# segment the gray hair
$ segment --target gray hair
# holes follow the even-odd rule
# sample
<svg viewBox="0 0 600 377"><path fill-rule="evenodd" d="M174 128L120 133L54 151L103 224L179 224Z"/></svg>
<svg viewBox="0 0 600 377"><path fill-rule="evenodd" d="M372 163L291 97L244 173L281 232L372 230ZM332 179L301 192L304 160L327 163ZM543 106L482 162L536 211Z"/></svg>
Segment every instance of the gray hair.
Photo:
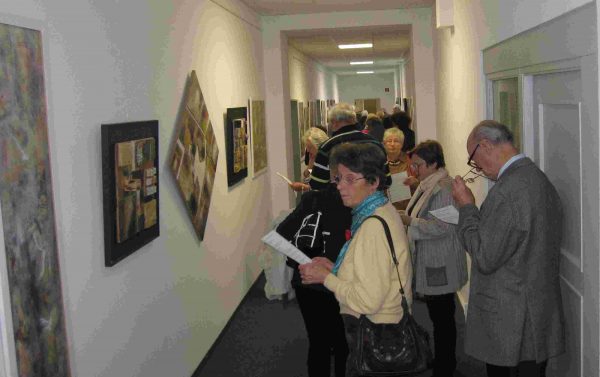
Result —
<svg viewBox="0 0 600 377"><path fill-rule="evenodd" d="M337 121L353 123L356 123L356 115L355 111L354 106L347 103L340 103L335 105L329 110L328 115L328 122Z"/></svg>
<svg viewBox="0 0 600 377"><path fill-rule="evenodd" d="M479 142L484 139L489 141L495 145L499 144L508 143L514 146L514 138L513 134L507 126L501 123L494 120L483 120L475 126L471 133L472 138L475 142Z"/></svg>
<svg viewBox="0 0 600 377"><path fill-rule="evenodd" d="M304 133L303 137L303 141L305 142L310 141L314 146L318 148L320 144L321 144L327 140L328 140L328 136L324 131L319 128L315 127L311 127Z"/></svg>
<svg viewBox="0 0 600 377"><path fill-rule="evenodd" d="M398 137L401 141L404 144L405 136L404 134L399 128L393 127L386 130L385 131L383 135L383 139L384 141L387 137L394 136Z"/></svg>

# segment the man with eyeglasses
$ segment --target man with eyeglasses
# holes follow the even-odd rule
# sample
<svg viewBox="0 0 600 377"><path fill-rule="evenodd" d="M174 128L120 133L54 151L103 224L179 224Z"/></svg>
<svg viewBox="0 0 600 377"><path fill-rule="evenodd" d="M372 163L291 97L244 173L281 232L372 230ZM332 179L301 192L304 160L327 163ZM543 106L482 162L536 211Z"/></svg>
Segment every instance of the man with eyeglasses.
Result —
<svg viewBox="0 0 600 377"><path fill-rule="evenodd" d="M488 376L545 376L547 360L564 352L564 322L559 281L559 261L563 219L560 199L556 190L546 176L535 164L516 149L511 131L504 125L492 120L484 120L473 129L467 140L470 172L483 175L495 182L479 210L475 205L475 200L463 177L457 176L453 183L453 196L459 207L458 235L463 245L472 257L472 270L468 313L466 326L465 349L466 353L485 362Z"/></svg>

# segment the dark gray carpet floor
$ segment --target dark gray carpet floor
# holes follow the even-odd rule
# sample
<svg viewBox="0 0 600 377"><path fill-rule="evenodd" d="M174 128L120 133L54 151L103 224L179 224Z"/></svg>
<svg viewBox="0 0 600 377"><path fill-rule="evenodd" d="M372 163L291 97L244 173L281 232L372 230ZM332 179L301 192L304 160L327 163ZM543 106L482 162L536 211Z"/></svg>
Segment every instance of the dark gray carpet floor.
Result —
<svg viewBox="0 0 600 377"><path fill-rule="evenodd" d="M240 305L225 328L192 377L306 377L306 360L308 343L300 311L295 300L279 300L269 301L264 294L265 276L261 274ZM458 303L456 317L458 334L457 349L457 357L458 365L454 377L477 377L486 375L484 364L464 354L463 349L464 317ZM431 333L432 329L425 304L415 299L413 313L417 321ZM431 375L429 371L417 377L425 377Z"/></svg>

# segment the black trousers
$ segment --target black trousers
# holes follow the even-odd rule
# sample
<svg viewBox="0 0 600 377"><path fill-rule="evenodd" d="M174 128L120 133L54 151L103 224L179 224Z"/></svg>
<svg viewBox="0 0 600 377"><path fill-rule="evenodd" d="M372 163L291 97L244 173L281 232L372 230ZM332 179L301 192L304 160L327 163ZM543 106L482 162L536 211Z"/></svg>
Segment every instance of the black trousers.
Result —
<svg viewBox="0 0 600 377"><path fill-rule="evenodd" d="M307 364L309 377L330 377L331 356L334 356L335 377L344 377L346 372L346 360L349 352L346 340L343 320L340 314L339 305L333 293L300 286L295 287L296 296L308 335L309 345Z"/></svg>
<svg viewBox="0 0 600 377"><path fill-rule="evenodd" d="M457 333L455 319L455 304L454 293L438 295L425 295L425 300L428 310L429 317L433 323L434 353L435 357L433 371L433 377L452 376L456 368L456 341Z"/></svg>
<svg viewBox="0 0 600 377"><path fill-rule="evenodd" d="M545 377L546 375L545 370L546 372L547 360L540 363L536 363L535 361L522 361L516 366L510 367L493 365L491 364L486 364L487 373L488 377Z"/></svg>

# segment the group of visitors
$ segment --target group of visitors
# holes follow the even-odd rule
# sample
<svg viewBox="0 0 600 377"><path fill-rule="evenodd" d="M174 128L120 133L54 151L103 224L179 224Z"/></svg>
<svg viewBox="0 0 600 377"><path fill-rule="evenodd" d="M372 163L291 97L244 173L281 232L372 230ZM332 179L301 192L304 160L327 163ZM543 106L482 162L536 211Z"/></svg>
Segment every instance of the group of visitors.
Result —
<svg viewBox="0 0 600 377"><path fill-rule="evenodd" d="M330 376L332 356L335 376L358 376L356 365L357 344L356 334L359 318L365 315L372 323L398 323L404 315L399 289L402 285L410 308L414 292L424 298L433 327L434 360L432 376L453 376L457 365L456 354L455 294L468 280L466 252L472 259L469 303L465 337L465 352L486 363L487 376L545 376L547 360L564 352L564 323L558 277L558 266L562 229L561 203L554 187L542 171L514 146L512 133L506 126L491 120L482 121L470 133L467 143L467 174L453 178L448 173L442 146L437 141L427 140L415 145L414 131L406 132L400 125L410 127L410 117L399 111L391 115L394 126L386 129L380 141L363 132L352 105L341 103L329 110L330 138L321 130L312 129L304 136L307 149L306 182L292 183L292 189L303 192L299 205L276 230L311 258L313 262L301 265L290 263L295 269L293 284L308 334L309 348L307 365L309 376ZM391 173L409 172L403 183L411 187L412 197L405 203L390 203L387 190L391 183ZM475 206L474 194L466 185L482 176L494 183L480 207ZM441 221L431 211L450 208L458 209L458 223ZM391 241L387 239L383 225L372 216L379 216L391 230ZM392 245L397 257L397 272L389 251Z"/></svg>

